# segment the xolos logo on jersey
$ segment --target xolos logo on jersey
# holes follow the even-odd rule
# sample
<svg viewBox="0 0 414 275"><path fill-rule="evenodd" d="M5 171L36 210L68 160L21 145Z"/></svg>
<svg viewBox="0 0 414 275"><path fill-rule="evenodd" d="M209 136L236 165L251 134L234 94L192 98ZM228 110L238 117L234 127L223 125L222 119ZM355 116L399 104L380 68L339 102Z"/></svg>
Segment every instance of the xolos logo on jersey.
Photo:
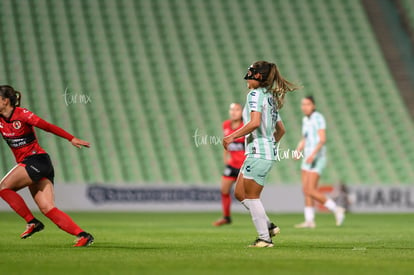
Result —
<svg viewBox="0 0 414 275"><path fill-rule="evenodd" d="M21 128L22 125L20 121L16 120L17 121L13 121L12 124L15 130L16 129L17 130Z"/></svg>

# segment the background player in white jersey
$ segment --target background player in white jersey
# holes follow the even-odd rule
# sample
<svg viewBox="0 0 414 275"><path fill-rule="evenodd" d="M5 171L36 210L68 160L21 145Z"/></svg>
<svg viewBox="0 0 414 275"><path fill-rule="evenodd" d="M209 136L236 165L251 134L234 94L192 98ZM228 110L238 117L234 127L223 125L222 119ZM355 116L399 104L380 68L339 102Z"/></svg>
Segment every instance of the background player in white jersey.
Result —
<svg viewBox="0 0 414 275"><path fill-rule="evenodd" d="M302 183L305 200L305 206L304 210L305 222L298 224L294 227L301 228L314 228L316 225L314 219L315 219L314 200L318 201L335 214L336 224L338 227L342 224L345 217L343 208L337 206L335 202L317 190L318 182L321 174L326 164L326 123L322 114L316 111L315 101L313 96L308 96L302 99L301 108L304 115L302 127L302 138L296 150L300 151L304 150L304 156L301 167L302 173Z"/></svg>
<svg viewBox="0 0 414 275"><path fill-rule="evenodd" d="M275 144L281 137L281 130L277 129L278 125L284 125L277 122L279 109L283 106L283 102L286 92L296 90L297 87L282 77L276 65L265 61L258 61L250 66L247 73L244 78L250 91L247 96L247 101L244 109L243 118L245 123L243 127L223 139L223 144L225 148L236 139L242 136L246 136L246 153L247 157L244 162L238 177L235 189L235 196L249 211L259 236L250 247L273 247L271 237L280 232L278 227L271 223L265 212L260 196L262 191L268 174L275 161L277 155Z"/></svg>

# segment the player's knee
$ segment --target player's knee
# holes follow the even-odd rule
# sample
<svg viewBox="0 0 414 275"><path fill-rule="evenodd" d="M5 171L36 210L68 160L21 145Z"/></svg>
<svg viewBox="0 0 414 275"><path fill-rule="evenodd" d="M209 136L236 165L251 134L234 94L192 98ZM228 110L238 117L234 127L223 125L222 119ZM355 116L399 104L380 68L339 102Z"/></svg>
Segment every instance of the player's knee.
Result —
<svg viewBox="0 0 414 275"><path fill-rule="evenodd" d="M313 198L317 197L319 192L315 189L310 189L308 192L308 196L312 197Z"/></svg>
<svg viewBox="0 0 414 275"><path fill-rule="evenodd" d="M18 189L14 188L15 187L9 185L6 183L1 183L0 186L0 191L4 190L5 189L9 189L13 191L18 191Z"/></svg>
<svg viewBox="0 0 414 275"><path fill-rule="evenodd" d="M242 192L238 192L236 189L234 196L235 194L235 198L239 201L241 202L242 201L245 199L244 193Z"/></svg>
<svg viewBox="0 0 414 275"><path fill-rule="evenodd" d="M306 187L303 187L302 190L305 196L310 196L311 195L311 191L310 188Z"/></svg>
<svg viewBox="0 0 414 275"><path fill-rule="evenodd" d="M10 189L8 182L8 181L5 177L4 179L0 181L0 191L6 189Z"/></svg>
<svg viewBox="0 0 414 275"><path fill-rule="evenodd" d="M225 195L226 195L230 194L230 190L227 188L221 188L221 193Z"/></svg>
<svg viewBox="0 0 414 275"><path fill-rule="evenodd" d="M38 205L40 211L44 214L46 214L55 207L54 204L40 204L42 205Z"/></svg>

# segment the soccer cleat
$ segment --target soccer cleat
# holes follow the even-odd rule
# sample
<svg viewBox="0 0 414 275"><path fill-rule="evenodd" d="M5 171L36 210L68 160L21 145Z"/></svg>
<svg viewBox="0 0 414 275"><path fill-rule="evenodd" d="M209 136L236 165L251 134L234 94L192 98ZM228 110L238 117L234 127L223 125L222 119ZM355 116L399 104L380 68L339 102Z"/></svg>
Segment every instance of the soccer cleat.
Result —
<svg viewBox="0 0 414 275"><path fill-rule="evenodd" d="M213 226L217 226L217 227L228 224L231 224L231 218L229 217L225 217L223 218L216 220L218 221L213 222Z"/></svg>
<svg viewBox="0 0 414 275"><path fill-rule="evenodd" d="M280 233L280 228L276 225L273 223L271 223L269 229L269 233L270 237L273 237Z"/></svg>
<svg viewBox="0 0 414 275"><path fill-rule="evenodd" d="M23 239L25 239L33 235L34 233L42 231L44 228L44 224L36 219L33 219L33 220L26 224L26 230L19 236Z"/></svg>
<svg viewBox="0 0 414 275"><path fill-rule="evenodd" d="M94 241L94 237L90 234L86 232L82 232L76 237L78 237L76 241L75 245L72 246L74 247L85 247L91 245Z"/></svg>
<svg viewBox="0 0 414 275"><path fill-rule="evenodd" d="M336 207L335 211L334 212L336 223L337 226L341 226L343 224L345 217L345 209L341 207Z"/></svg>
<svg viewBox="0 0 414 275"><path fill-rule="evenodd" d="M315 222L311 221L305 221L305 222L298 224L295 225L295 228L312 228L312 229L316 227L316 226Z"/></svg>
<svg viewBox="0 0 414 275"><path fill-rule="evenodd" d="M268 241L258 238L257 238L253 244L249 245L249 247L267 248L273 247L274 245L272 241Z"/></svg>

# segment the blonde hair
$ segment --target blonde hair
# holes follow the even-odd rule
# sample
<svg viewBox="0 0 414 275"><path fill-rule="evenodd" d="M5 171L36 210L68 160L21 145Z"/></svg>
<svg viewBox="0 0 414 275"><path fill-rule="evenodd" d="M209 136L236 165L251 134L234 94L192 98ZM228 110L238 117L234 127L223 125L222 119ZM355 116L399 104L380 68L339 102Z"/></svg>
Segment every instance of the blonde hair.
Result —
<svg viewBox="0 0 414 275"><path fill-rule="evenodd" d="M301 87L287 80L281 75L279 70L276 64L265 61L256 61L252 66L259 72L261 76L260 87L266 88L268 92L272 92L274 100L277 104L278 109L282 108L284 104L284 99L287 92L294 91L301 88Z"/></svg>

